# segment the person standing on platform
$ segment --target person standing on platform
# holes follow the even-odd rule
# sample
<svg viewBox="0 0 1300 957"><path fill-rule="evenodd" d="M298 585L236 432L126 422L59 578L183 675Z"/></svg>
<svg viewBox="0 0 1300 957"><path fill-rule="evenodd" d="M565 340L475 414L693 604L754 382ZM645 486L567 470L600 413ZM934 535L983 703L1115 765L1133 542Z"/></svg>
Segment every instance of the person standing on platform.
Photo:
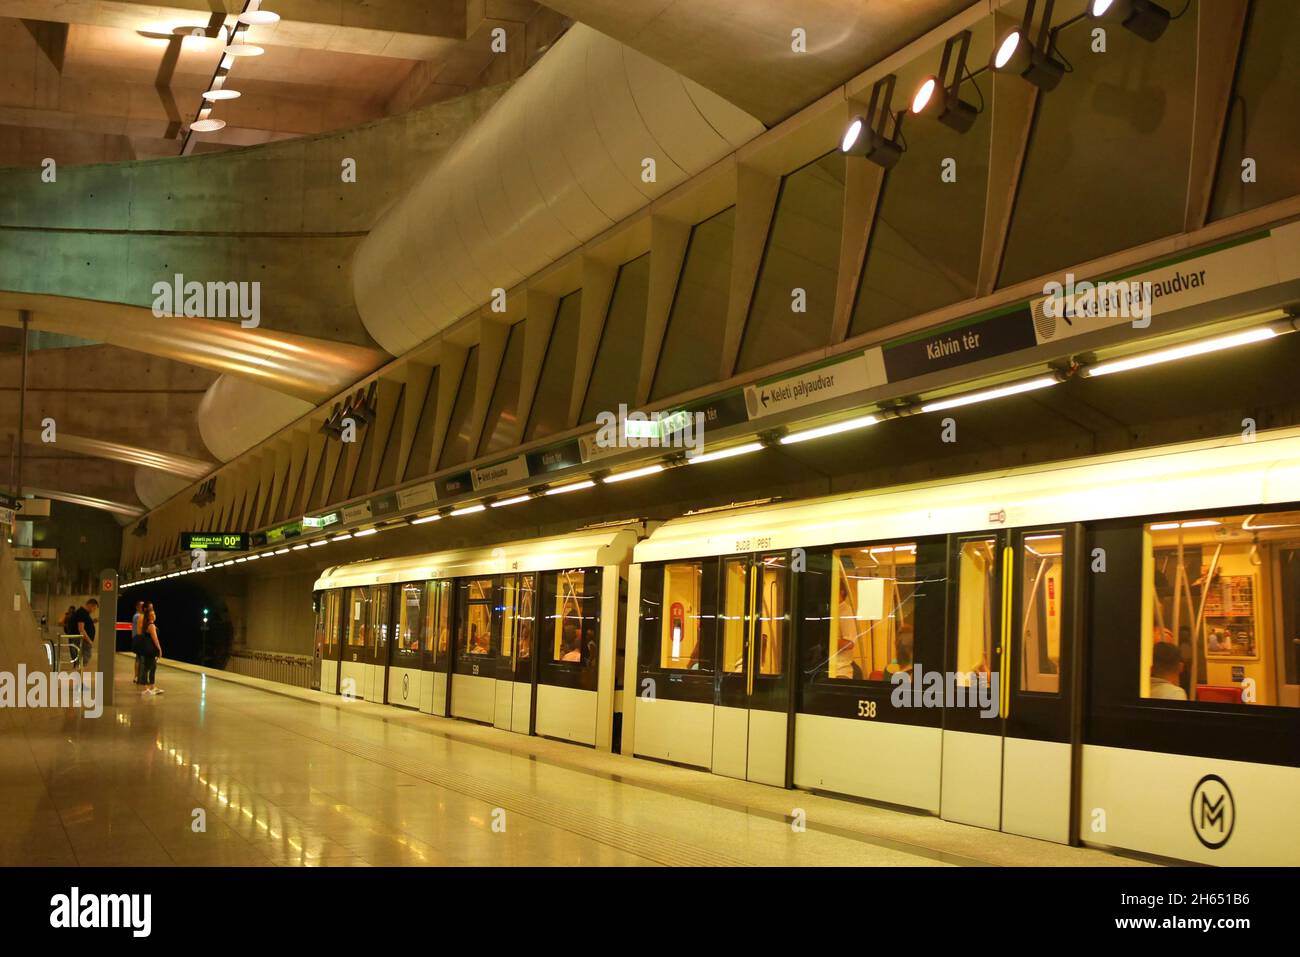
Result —
<svg viewBox="0 0 1300 957"><path fill-rule="evenodd" d="M136 601L135 606L135 612L131 621L132 629L131 648L135 655L135 671L133 683L140 684L141 659L140 648L144 631L145 606L143 601Z"/></svg>
<svg viewBox="0 0 1300 957"><path fill-rule="evenodd" d="M156 625L156 615L151 606L146 611L145 629L141 646L143 650L141 657L141 682L145 685L142 694L151 696L164 693L163 689L156 687L156 663L162 652Z"/></svg>
<svg viewBox="0 0 1300 957"><path fill-rule="evenodd" d="M78 667L83 671L88 665L91 652L96 633L95 615L100 607L97 598L89 598L83 605L74 612L72 621L73 629L70 633L78 636L79 648Z"/></svg>

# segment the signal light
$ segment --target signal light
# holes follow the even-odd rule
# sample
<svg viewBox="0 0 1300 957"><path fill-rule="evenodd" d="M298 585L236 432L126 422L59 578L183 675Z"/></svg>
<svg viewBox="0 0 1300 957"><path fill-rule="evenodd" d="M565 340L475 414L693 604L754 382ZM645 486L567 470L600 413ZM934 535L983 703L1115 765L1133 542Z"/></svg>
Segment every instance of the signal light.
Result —
<svg viewBox="0 0 1300 957"><path fill-rule="evenodd" d="M1017 74L1044 91L1050 91L1058 85L1065 72L1065 65L1051 55L1052 38L1051 23L1054 0L1047 0L1040 24L1037 42L1031 42L1029 36L1037 0L1028 0L1022 25L1005 32L996 44L991 66L994 71Z"/></svg>
<svg viewBox="0 0 1300 957"><path fill-rule="evenodd" d="M1169 12L1151 0L1089 0L1088 14L1095 20L1119 21L1123 27L1148 42L1154 42L1162 36L1170 22L1171 16Z"/></svg>

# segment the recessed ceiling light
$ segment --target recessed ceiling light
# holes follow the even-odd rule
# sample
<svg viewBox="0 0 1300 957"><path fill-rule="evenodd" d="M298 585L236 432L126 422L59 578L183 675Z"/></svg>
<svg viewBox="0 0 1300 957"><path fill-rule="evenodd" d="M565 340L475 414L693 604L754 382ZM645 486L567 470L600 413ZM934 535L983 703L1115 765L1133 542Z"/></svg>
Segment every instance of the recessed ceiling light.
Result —
<svg viewBox="0 0 1300 957"><path fill-rule="evenodd" d="M203 92L202 97L206 100L210 101L231 100L241 97L241 92L230 89L214 89Z"/></svg>
<svg viewBox="0 0 1300 957"><path fill-rule="evenodd" d="M227 125L224 120L213 118L208 118L195 121L191 125L191 131L200 133L209 132L214 132L222 129Z"/></svg>
<svg viewBox="0 0 1300 957"><path fill-rule="evenodd" d="M265 51L262 46L241 42L232 44L225 48L224 53L229 56L240 57L249 57L262 55Z"/></svg>

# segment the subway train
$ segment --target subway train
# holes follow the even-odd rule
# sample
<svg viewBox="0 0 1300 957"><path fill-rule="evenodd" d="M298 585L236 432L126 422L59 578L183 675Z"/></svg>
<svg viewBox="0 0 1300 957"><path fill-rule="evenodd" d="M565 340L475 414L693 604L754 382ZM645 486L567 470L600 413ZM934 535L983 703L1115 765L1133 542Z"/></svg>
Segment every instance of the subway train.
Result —
<svg viewBox="0 0 1300 957"><path fill-rule="evenodd" d="M360 563L329 570L316 585L322 689L673 763L729 777L922 810L953 821L1050 841L1083 844L1171 860L1223 864L1300 864L1300 428L818 499L715 510L650 526L606 528L487 549Z"/></svg>

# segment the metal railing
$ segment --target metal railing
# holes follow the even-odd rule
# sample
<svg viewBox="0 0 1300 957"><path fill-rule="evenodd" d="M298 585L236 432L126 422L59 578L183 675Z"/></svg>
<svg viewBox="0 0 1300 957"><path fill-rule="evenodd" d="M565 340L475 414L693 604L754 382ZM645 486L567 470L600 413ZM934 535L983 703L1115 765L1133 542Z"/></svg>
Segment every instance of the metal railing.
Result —
<svg viewBox="0 0 1300 957"><path fill-rule="evenodd" d="M240 650L230 653L225 669L230 672L310 689L313 685L315 659L311 656L302 656L252 650Z"/></svg>
<svg viewBox="0 0 1300 957"><path fill-rule="evenodd" d="M81 648L79 635L68 634L66 635L50 636L43 639L46 654L52 671L71 670L78 670L81 664L80 660Z"/></svg>

